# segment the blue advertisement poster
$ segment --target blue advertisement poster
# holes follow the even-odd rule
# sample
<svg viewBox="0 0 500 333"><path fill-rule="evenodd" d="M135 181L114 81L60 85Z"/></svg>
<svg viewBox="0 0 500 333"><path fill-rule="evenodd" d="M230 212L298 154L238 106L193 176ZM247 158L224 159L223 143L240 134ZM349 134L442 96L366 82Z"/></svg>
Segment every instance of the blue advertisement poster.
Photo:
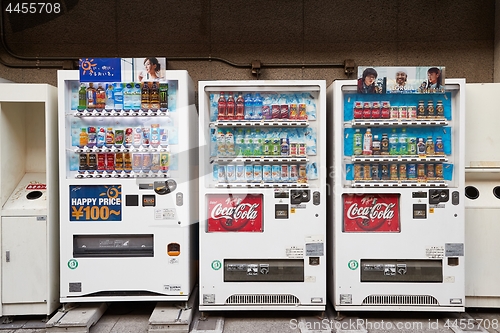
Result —
<svg viewBox="0 0 500 333"><path fill-rule="evenodd" d="M122 200L121 195L121 185L70 185L70 221L81 222L104 221L121 221L121 207Z"/></svg>
<svg viewBox="0 0 500 333"><path fill-rule="evenodd" d="M81 58L79 62L80 78L80 82L121 82L121 58Z"/></svg>

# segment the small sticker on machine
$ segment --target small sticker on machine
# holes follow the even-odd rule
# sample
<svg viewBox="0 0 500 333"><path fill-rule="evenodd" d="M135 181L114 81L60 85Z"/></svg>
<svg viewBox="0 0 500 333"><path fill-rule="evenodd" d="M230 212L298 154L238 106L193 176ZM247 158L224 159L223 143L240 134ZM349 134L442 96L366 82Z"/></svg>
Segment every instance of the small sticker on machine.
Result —
<svg viewBox="0 0 500 333"><path fill-rule="evenodd" d="M169 208L165 209L155 209L155 220L164 220L175 219L176 217L176 213L175 208Z"/></svg>
<svg viewBox="0 0 500 333"><path fill-rule="evenodd" d="M300 247L291 247L286 249L286 255L288 258L299 259L304 257L304 249Z"/></svg>
<svg viewBox="0 0 500 333"><path fill-rule="evenodd" d="M323 256L324 254L324 243L310 243L306 244L306 256Z"/></svg>
<svg viewBox="0 0 500 333"><path fill-rule="evenodd" d="M440 246L431 246L426 248L426 256L429 258L443 258L445 252L444 247Z"/></svg>

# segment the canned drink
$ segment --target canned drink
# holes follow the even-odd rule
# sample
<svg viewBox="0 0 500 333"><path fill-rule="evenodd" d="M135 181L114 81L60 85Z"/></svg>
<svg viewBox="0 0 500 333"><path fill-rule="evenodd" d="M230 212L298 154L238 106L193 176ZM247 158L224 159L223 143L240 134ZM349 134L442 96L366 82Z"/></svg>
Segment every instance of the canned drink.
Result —
<svg viewBox="0 0 500 333"><path fill-rule="evenodd" d="M398 170L398 164L390 164L390 179L393 180L397 180L399 179Z"/></svg>
<svg viewBox="0 0 500 333"><path fill-rule="evenodd" d="M390 109L390 119L398 119L399 117L399 110L397 106L391 106Z"/></svg>
<svg viewBox="0 0 500 333"><path fill-rule="evenodd" d="M106 156L106 170L107 172L111 172L115 170L115 157L114 153L107 153Z"/></svg>
<svg viewBox="0 0 500 333"><path fill-rule="evenodd" d="M142 159L142 154L138 153L134 153L132 157L132 168L134 172L139 172L142 170L142 166L143 162L142 163L143 157Z"/></svg>
<svg viewBox="0 0 500 333"><path fill-rule="evenodd" d="M236 180L236 169L235 165L230 165L232 164L228 165L227 164L226 171L227 181L230 182L235 182Z"/></svg>
<svg viewBox="0 0 500 333"><path fill-rule="evenodd" d="M80 153L79 156L79 170L78 168L79 173L84 173L88 168L88 157L87 153Z"/></svg>
<svg viewBox="0 0 500 333"><path fill-rule="evenodd" d="M272 181L275 182L280 182L281 180L281 170L280 165L272 165Z"/></svg>
<svg viewBox="0 0 500 333"><path fill-rule="evenodd" d="M408 119L408 111L406 106L400 106L398 109L399 118L402 119Z"/></svg>
<svg viewBox="0 0 500 333"><path fill-rule="evenodd" d="M218 169L218 177L217 177L219 182L227 182L226 173L226 165L219 165L217 169ZM160 161L160 169L161 167L161 159ZM163 168L162 171L163 173Z"/></svg>
<svg viewBox="0 0 500 333"><path fill-rule="evenodd" d="M384 180L389 180L390 176L389 169L389 165L384 163L380 165L380 169L381 179Z"/></svg>
<svg viewBox="0 0 500 333"><path fill-rule="evenodd" d="M119 152L118 152L116 153L115 154L115 171L118 172L122 172L124 167L123 158L123 153Z"/></svg>
<svg viewBox="0 0 500 333"><path fill-rule="evenodd" d="M362 119L363 117L363 105L361 101L355 101L353 111L353 115L354 119Z"/></svg>
<svg viewBox="0 0 500 333"><path fill-rule="evenodd" d="M436 179L441 180L443 179L443 164L440 163L435 165L435 175Z"/></svg>
<svg viewBox="0 0 500 333"><path fill-rule="evenodd" d="M436 140L434 148L434 152L438 155L444 155L444 145L441 137L437 137Z"/></svg>
<svg viewBox="0 0 500 333"><path fill-rule="evenodd" d="M298 155L298 143L290 143L289 145L290 155L292 156L294 156Z"/></svg>
<svg viewBox="0 0 500 333"><path fill-rule="evenodd" d="M381 109L380 102L374 101L372 104L371 114L371 118L373 119L377 119L381 118Z"/></svg>
<svg viewBox="0 0 500 333"><path fill-rule="evenodd" d="M306 150L307 152L306 147L307 149L306 144L307 143L299 143L298 154L300 156L306 156Z"/></svg>
<svg viewBox="0 0 500 333"><path fill-rule="evenodd" d="M218 182L219 178L219 165L215 163L213 164L212 173L212 177L215 182Z"/></svg>
<svg viewBox="0 0 500 333"><path fill-rule="evenodd" d="M264 179L262 179L263 173L263 169L262 165L254 165L253 169L254 173L253 174L253 181L256 182L260 182Z"/></svg>
<svg viewBox="0 0 500 333"><path fill-rule="evenodd" d="M283 119L288 119L290 118L289 111L289 106L286 104L282 104L280 108L280 118Z"/></svg>
<svg viewBox="0 0 500 333"><path fill-rule="evenodd" d="M408 109L408 118L411 119L416 119L417 117L417 107L415 106L409 106Z"/></svg>
<svg viewBox="0 0 500 333"><path fill-rule="evenodd" d="M295 182L297 182L298 178L298 166L296 165L290 165L290 169L289 176L290 181Z"/></svg>
<svg viewBox="0 0 500 333"><path fill-rule="evenodd" d="M99 173L103 173L106 169L106 154L104 153L98 153L97 156L97 172Z"/></svg>
<svg viewBox="0 0 500 333"><path fill-rule="evenodd" d="M432 100L428 101L426 110L427 118L435 118L436 116L434 105Z"/></svg>
<svg viewBox="0 0 500 333"><path fill-rule="evenodd" d="M152 160L151 171L156 172L160 171L160 154L158 153L153 153L152 156Z"/></svg>
<svg viewBox="0 0 500 333"><path fill-rule="evenodd" d="M264 105L262 108L262 118L265 119L272 119L272 113L271 109L269 105Z"/></svg>
<svg viewBox="0 0 500 333"><path fill-rule="evenodd" d="M114 142L115 147L121 147L124 143L124 130L120 130L118 129L116 130L115 131L115 144Z"/></svg>
<svg viewBox="0 0 500 333"><path fill-rule="evenodd" d="M363 167L363 175L364 180L372 180L371 170L371 166L368 164L364 164Z"/></svg>
<svg viewBox="0 0 500 333"><path fill-rule="evenodd" d="M289 166L287 165L281 165L281 173L280 178L281 176L281 182L288 182L289 180Z"/></svg>
<svg viewBox="0 0 500 333"><path fill-rule="evenodd" d="M417 178L416 165L417 164L408 164L407 169L407 177L409 180L413 180Z"/></svg>
<svg viewBox="0 0 500 333"><path fill-rule="evenodd" d="M426 118L426 109L424 103L424 101L419 101L417 109L417 118L419 119Z"/></svg>
<svg viewBox="0 0 500 333"><path fill-rule="evenodd" d="M272 169L271 165L263 165L262 170L262 178L264 182L271 182L272 180Z"/></svg>
<svg viewBox="0 0 500 333"><path fill-rule="evenodd" d="M425 152L426 150L426 155L429 156L435 155L434 143L432 137L430 136L427 138Z"/></svg>
<svg viewBox="0 0 500 333"><path fill-rule="evenodd" d="M383 101L382 103L381 114L381 118L384 119L389 119L390 117L390 102L386 101Z"/></svg>
<svg viewBox="0 0 500 333"><path fill-rule="evenodd" d="M307 183L307 170L305 165L300 165L299 168L298 176L298 180L296 180L300 183Z"/></svg>
<svg viewBox="0 0 500 333"><path fill-rule="evenodd" d="M160 171L164 173L168 172L170 159L169 153L160 153ZM219 166L219 170L221 167L225 167L223 169L223 177L219 177L219 179L223 179L223 181L226 181L226 170L225 166Z"/></svg>
<svg viewBox="0 0 500 333"><path fill-rule="evenodd" d="M418 164L417 167L417 177L419 181L424 181L426 180L425 165L426 164Z"/></svg>
<svg viewBox="0 0 500 333"><path fill-rule="evenodd" d="M253 181L254 171L254 166L249 164L248 164L246 165L245 166L245 178L246 182L251 182Z"/></svg>
<svg viewBox="0 0 500 333"><path fill-rule="evenodd" d="M124 170L126 173L130 173L132 170L132 155L130 152L126 152L123 154L124 162Z"/></svg>
<svg viewBox="0 0 500 333"><path fill-rule="evenodd" d="M431 180L434 179L435 179L435 171L434 164L427 164L427 179Z"/></svg>
<svg viewBox="0 0 500 333"><path fill-rule="evenodd" d="M402 163L404 164L399 164L399 179L402 180L406 180L407 178L407 168L406 164Z"/></svg>
<svg viewBox="0 0 500 333"><path fill-rule="evenodd" d="M280 119L281 113L280 105L273 104L271 108L272 119Z"/></svg>
<svg viewBox="0 0 500 333"><path fill-rule="evenodd" d="M298 119L298 109L297 104L293 103L294 104L290 104L290 112L289 117L291 120L295 120Z"/></svg>
<svg viewBox="0 0 500 333"><path fill-rule="evenodd" d="M354 180L363 180L363 169L361 164L354 164Z"/></svg>
<svg viewBox="0 0 500 333"><path fill-rule="evenodd" d="M380 180L379 164L372 164L371 167L371 174L372 180Z"/></svg>
<svg viewBox="0 0 500 333"><path fill-rule="evenodd" d="M369 102L364 102L363 105L363 117L364 119L368 119L372 118L372 114L371 103Z"/></svg>
<svg viewBox="0 0 500 333"><path fill-rule="evenodd" d="M444 113L444 109L442 101L438 100L436 106L436 117L439 118L445 118Z"/></svg>
<svg viewBox="0 0 500 333"><path fill-rule="evenodd" d="M143 154L142 155L142 169L144 172L148 172L151 170L152 162L152 154L150 153L145 153Z"/></svg>
<svg viewBox="0 0 500 333"><path fill-rule="evenodd" d="M239 182L244 182L245 180L245 167L243 164L240 164L236 165L236 181Z"/></svg>
<svg viewBox="0 0 500 333"><path fill-rule="evenodd" d="M308 118L306 107L306 104L302 103L300 104L299 105L299 114L298 118L301 120L307 120Z"/></svg>

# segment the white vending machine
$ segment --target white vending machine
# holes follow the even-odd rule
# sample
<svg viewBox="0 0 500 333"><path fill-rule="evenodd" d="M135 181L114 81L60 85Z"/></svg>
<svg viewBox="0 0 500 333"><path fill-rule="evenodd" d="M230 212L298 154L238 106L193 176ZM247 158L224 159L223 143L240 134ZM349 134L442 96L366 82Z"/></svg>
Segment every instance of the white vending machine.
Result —
<svg viewBox="0 0 500 333"><path fill-rule="evenodd" d="M326 81L296 81L203 81L199 83L200 135L200 310L324 310L326 302L326 171L324 167L326 163Z"/></svg>
<svg viewBox="0 0 500 333"><path fill-rule="evenodd" d="M424 311L464 311L465 302L464 237L464 149L465 79L447 79L445 94L358 94L356 80L335 81L328 89L330 137L329 162L335 171L329 180L332 191L329 196L332 255L329 276L329 297L337 311L387 310Z"/></svg>
<svg viewBox="0 0 500 333"><path fill-rule="evenodd" d="M61 272L60 295L61 302L150 301L187 301L196 281L198 199L197 112L194 103L194 84L186 71L166 71L166 79L162 82L144 82L136 84L116 83L79 83L79 71L58 71L59 98L60 212ZM142 102L136 104L127 99L142 96ZM126 91L137 84L142 91ZM107 85L106 96L98 96Z"/></svg>
<svg viewBox="0 0 500 333"><path fill-rule="evenodd" d="M1 213L0 242L1 247L0 290L0 316L33 315L49 315L55 311L59 305L59 211L57 128L57 88L46 84L16 84L0 83L0 179Z"/></svg>
<svg viewBox="0 0 500 333"><path fill-rule="evenodd" d="M497 254L500 249L498 238L500 234L500 226L497 221L500 213L500 156L498 130L500 115L498 106L500 102L500 83L475 83L466 85L467 98L466 103L467 108L465 125L467 136L465 147L465 219L467 268L465 279L466 284L465 293L467 307L473 307L496 308L500 307L500 287L497 282L500 264Z"/></svg>

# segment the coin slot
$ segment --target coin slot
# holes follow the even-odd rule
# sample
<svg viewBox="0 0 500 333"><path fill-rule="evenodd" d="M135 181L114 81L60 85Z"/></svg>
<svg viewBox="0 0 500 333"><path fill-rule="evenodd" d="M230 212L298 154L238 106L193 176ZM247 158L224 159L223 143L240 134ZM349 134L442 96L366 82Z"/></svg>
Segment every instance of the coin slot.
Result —
<svg viewBox="0 0 500 333"><path fill-rule="evenodd" d="M498 199L500 199L500 186L497 186L493 188L493 192L494 196Z"/></svg>
<svg viewBox="0 0 500 333"><path fill-rule="evenodd" d="M466 186L465 189L465 196L469 199L475 200L476 199L479 197L479 190L474 186Z"/></svg>
<svg viewBox="0 0 500 333"><path fill-rule="evenodd" d="M34 200L39 198L44 194L40 191L32 191L30 192L26 195L26 198L29 200Z"/></svg>

